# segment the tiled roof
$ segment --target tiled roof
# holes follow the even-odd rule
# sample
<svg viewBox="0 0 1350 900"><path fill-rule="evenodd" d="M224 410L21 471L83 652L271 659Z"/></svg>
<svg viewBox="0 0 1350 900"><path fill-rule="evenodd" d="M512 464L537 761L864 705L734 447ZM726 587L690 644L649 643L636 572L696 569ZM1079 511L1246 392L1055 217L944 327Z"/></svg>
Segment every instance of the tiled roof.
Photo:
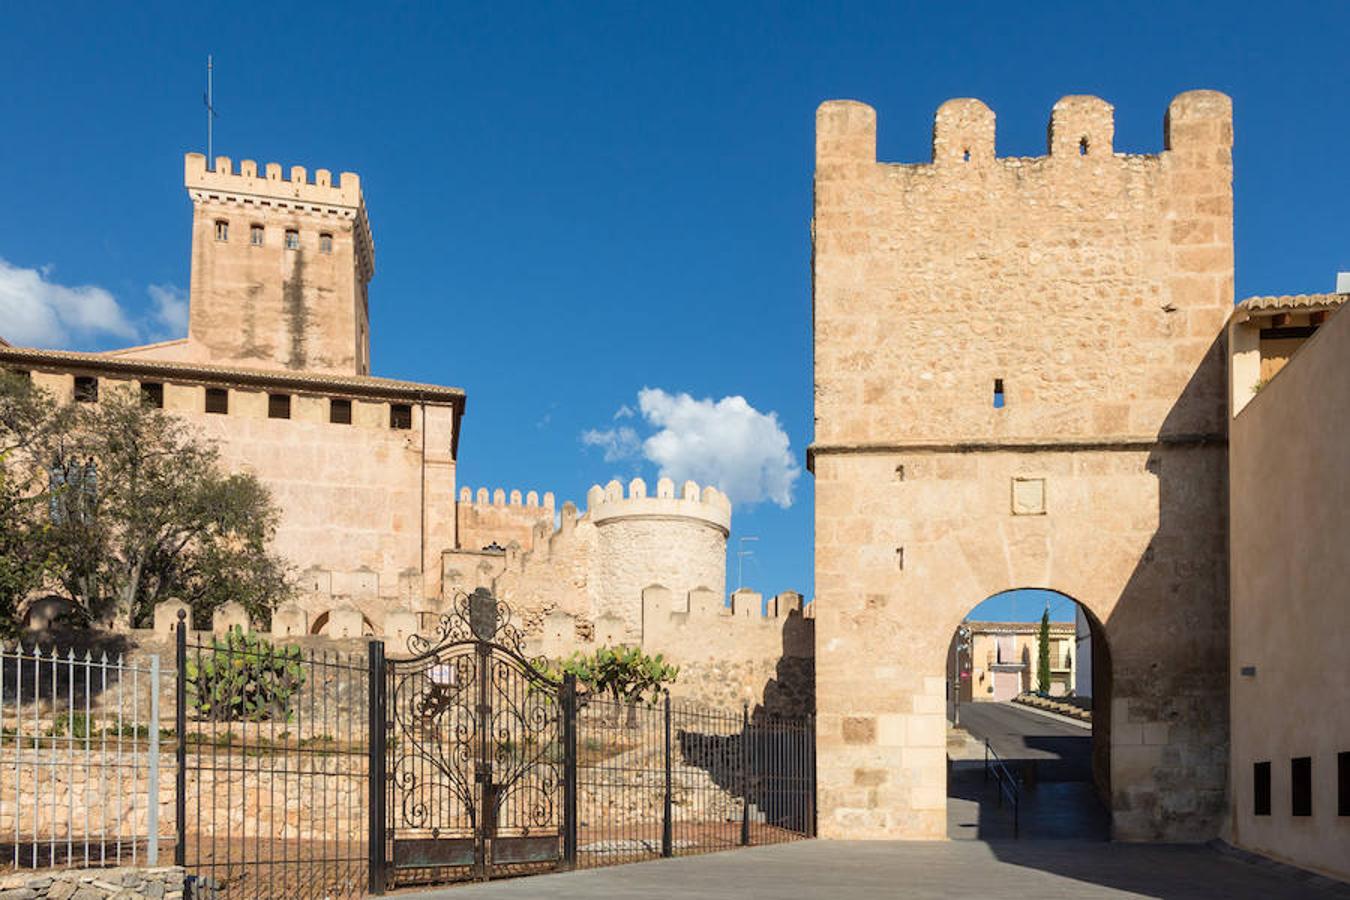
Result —
<svg viewBox="0 0 1350 900"><path fill-rule="evenodd" d="M389 399L403 399L454 404L462 413L466 394L459 388L368 376L251 368L234 366L121 357L100 353L19 347L3 344L0 348L0 362L40 367L71 368L129 375L154 375L170 379L277 387Z"/></svg>
<svg viewBox="0 0 1350 900"><path fill-rule="evenodd" d="M1257 296L1246 299L1237 304L1237 308L1246 312L1269 311L1298 311L1328 309L1336 308L1346 302L1350 295L1342 293L1326 293L1324 294L1311 294L1268 296Z"/></svg>

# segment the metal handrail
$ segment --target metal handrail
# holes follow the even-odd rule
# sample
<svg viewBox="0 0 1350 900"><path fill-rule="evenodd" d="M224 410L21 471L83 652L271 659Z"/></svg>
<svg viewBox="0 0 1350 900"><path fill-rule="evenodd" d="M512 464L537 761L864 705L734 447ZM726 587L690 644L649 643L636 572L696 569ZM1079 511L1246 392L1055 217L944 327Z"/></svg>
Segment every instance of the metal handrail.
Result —
<svg viewBox="0 0 1350 900"><path fill-rule="evenodd" d="M998 808L1002 808L1005 794L1011 802L1013 814L1013 838L1019 838L1020 782L1013 775L1004 762L993 749L988 740L985 739L984 781L987 783L991 769L998 784Z"/></svg>

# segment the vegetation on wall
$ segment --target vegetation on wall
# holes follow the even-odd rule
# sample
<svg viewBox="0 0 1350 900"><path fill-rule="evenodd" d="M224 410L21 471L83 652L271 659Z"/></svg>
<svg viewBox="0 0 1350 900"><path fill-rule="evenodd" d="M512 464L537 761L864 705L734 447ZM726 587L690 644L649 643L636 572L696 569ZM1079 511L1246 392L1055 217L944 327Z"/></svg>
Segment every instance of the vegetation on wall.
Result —
<svg viewBox="0 0 1350 900"><path fill-rule="evenodd" d="M268 550L280 515L265 487L253 475L224 473L216 446L195 436L181 420L146 405L131 389L106 389L98 402L61 404L20 376L0 378L0 505L0 604L0 613L12 625L19 600L40 589L57 590L73 602L82 618L92 621L115 619L141 627L151 625L155 604L174 597L191 604L196 621L206 621L226 601L237 601L260 623L292 590L286 564Z"/></svg>

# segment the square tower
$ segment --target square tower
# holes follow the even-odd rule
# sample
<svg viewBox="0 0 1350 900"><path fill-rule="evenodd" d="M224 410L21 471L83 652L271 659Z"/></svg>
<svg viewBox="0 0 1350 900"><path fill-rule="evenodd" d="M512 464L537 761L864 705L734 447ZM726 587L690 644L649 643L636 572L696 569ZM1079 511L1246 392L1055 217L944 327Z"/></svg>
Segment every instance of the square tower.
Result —
<svg viewBox="0 0 1350 900"><path fill-rule="evenodd" d="M208 169L204 155L189 152L185 158L185 185L193 204L189 337L189 354L195 361L236 364L253 367L364 375L370 371L368 285L374 269L373 241L357 174L343 172L335 185L328 170L318 169L311 183L303 166L292 166L286 180L278 163L268 163L260 176L256 162L244 160L236 174L228 157L217 157L213 171Z"/></svg>

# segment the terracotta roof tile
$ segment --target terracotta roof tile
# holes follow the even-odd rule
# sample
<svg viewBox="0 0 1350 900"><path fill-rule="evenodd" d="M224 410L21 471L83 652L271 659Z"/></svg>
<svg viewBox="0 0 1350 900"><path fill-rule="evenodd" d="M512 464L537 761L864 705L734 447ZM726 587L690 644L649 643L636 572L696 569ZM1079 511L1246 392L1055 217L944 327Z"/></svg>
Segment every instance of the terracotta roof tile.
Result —
<svg viewBox="0 0 1350 900"><path fill-rule="evenodd" d="M0 362L59 368L74 368L130 375L153 375L192 381L237 383L396 399L410 399L453 404L462 410L466 394L459 388L368 376L267 369L122 357L101 353L16 347L0 342Z"/></svg>

